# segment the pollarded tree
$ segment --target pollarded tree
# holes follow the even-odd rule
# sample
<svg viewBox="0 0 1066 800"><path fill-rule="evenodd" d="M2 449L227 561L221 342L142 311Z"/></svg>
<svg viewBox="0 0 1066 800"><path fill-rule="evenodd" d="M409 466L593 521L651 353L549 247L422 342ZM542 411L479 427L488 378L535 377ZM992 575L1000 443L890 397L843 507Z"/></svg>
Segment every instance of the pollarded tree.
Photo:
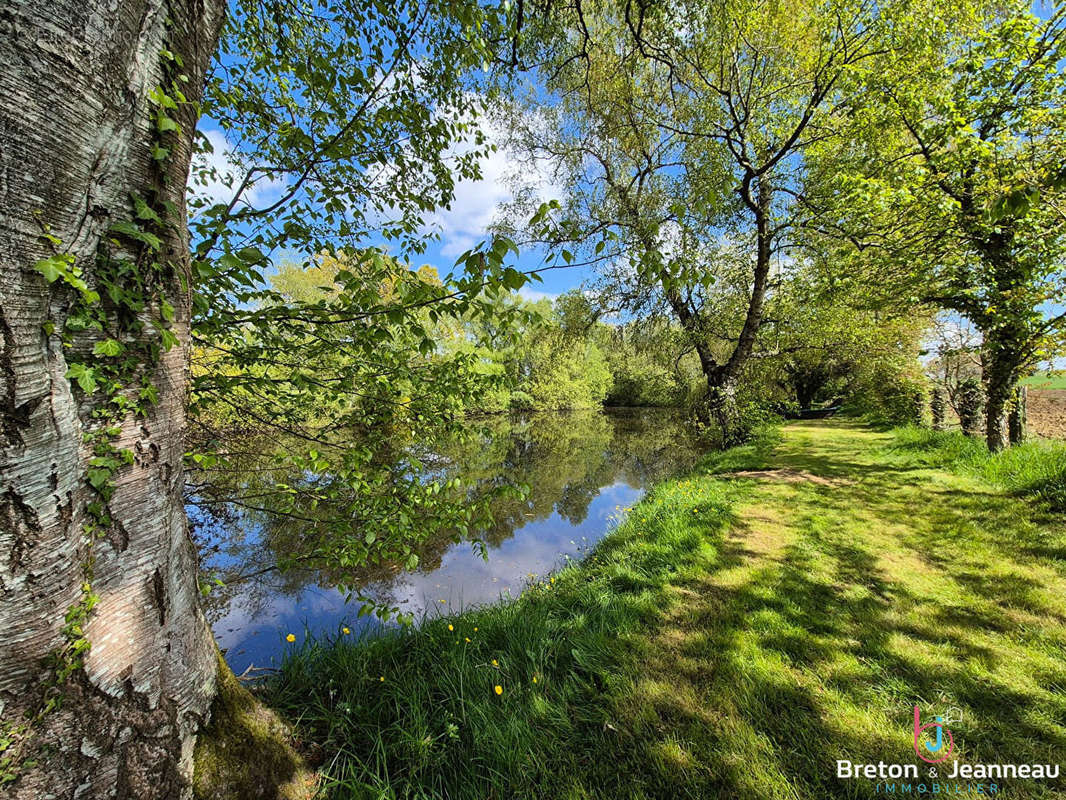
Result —
<svg viewBox="0 0 1066 800"><path fill-rule="evenodd" d="M1066 289L1066 275L1062 268L1066 229L1066 117L1062 113L1066 84L1061 64L1066 54L1066 10L1058 7L1047 20L1031 15L1028 4L1015 4L973 32L953 28L934 36L908 60L900 60L870 75L871 101L855 115L867 126L869 147L862 151L856 170L866 178L861 191L848 196L853 238L865 246L878 283L887 281L912 299L955 312L970 320L981 332L981 369L986 401L985 439L991 450L1004 446L1006 410L1017 380L1061 346L1066 314L1054 306ZM932 27L912 19L927 32Z"/></svg>
<svg viewBox="0 0 1066 800"><path fill-rule="evenodd" d="M622 302L630 313L665 305L685 330L699 358L707 385L704 414L718 423L727 441L735 436L737 380L754 347L765 313L776 255L794 246L795 196L804 182L807 148L834 135L836 110L844 95L858 84L851 77L876 52L879 11L872 3L846 2L784 6L760 1L602 5L568 10L554 28L530 34L529 59L535 63L544 89L525 93L511 86L523 109L511 121L516 147L531 159L551 161L566 180L569 195L561 224L544 237L552 245L571 243L592 261L610 264ZM722 308L733 307L723 325Z"/></svg>

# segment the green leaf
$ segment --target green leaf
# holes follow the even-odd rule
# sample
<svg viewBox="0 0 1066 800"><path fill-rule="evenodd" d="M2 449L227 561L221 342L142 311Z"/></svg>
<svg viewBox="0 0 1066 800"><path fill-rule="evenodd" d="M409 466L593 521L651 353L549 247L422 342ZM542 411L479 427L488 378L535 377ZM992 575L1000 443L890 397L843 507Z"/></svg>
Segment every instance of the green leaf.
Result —
<svg viewBox="0 0 1066 800"><path fill-rule="evenodd" d="M104 468L89 468L87 471L87 477L89 482L97 491L102 492L108 487L113 473L112 469Z"/></svg>
<svg viewBox="0 0 1066 800"><path fill-rule="evenodd" d="M178 344L178 340L175 334L166 328L160 330L161 344L162 342L163 349L169 351L170 349Z"/></svg>
<svg viewBox="0 0 1066 800"><path fill-rule="evenodd" d="M97 388L97 383L95 373L93 369L83 364L77 363L72 363L68 368L65 377L75 380L81 389L86 394L92 394Z"/></svg>
<svg viewBox="0 0 1066 800"><path fill-rule="evenodd" d="M154 222L158 224L162 224L162 220L158 215L148 204L143 198L136 194L131 194L135 208L136 216L140 219Z"/></svg>
<svg viewBox="0 0 1066 800"><path fill-rule="evenodd" d="M123 345L118 341L114 339L108 339L103 341L98 342L94 345L93 352L94 355L111 357L118 356L124 349Z"/></svg>
<svg viewBox="0 0 1066 800"><path fill-rule="evenodd" d="M134 240L139 241L147 245L153 250L158 251L161 246L161 241L157 236L142 229L134 223L125 221L120 221L112 225L110 231L115 234L121 235Z"/></svg>
<svg viewBox="0 0 1066 800"><path fill-rule="evenodd" d="M266 264L267 258L258 247L245 247L237 252L237 257L242 261L251 264Z"/></svg>
<svg viewBox="0 0 1066 800"><path fill-rule="evenodd" d="M63 257L59 255L54 255L38 261L33 267L43 275L49 283L55 282L69 267L67 263Z"/></svg>
<svg viewBox="0 0 1066 800"><path fill-rule="evenodd" d="M180 125L174 120L168 116L162 113L160 113L157 118L157 127L159 131L163 133L180 130Z"/></svg>

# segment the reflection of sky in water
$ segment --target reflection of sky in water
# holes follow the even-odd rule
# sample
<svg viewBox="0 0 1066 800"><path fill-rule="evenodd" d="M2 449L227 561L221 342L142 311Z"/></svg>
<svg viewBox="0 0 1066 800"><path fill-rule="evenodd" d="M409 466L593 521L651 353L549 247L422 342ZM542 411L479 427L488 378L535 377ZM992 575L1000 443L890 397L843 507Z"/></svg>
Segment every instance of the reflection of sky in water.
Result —
<svg viewBox="0 0 1066 800"><path fill-rule="evenodd" d="M567 556L578 557L609 530L619 506L629 506L638 499L643 491L619 482L602 488L590 504L585 521L575 526L555 512L545 519L528 522L497 547L489 549L487 561L466 541L454 545L446 552L439 567L431 571L400 574L387 589L368 592L377 599L385 599L418 618L425 612L458 611L473 605L495 602L504 594L518 595L528 581L530 572L542 576L565 564ZM275 667L285 646L284 637L290 631L302 640L305 628L314 634L336 634L345 624L355 632L380 624L369 617L357 618L360 602L345 603L345 595L333 588L307 585L295 594L284 594L259 584L233 596L224 614L213 622L218 645L227 651L227 662L239 674L250 665Z"/></svg>
<svg viewBox="0 0 1066 800"><path fill-rule="evenodd" d="M489 537L498 544L487 545L488 559L470 542L453 543L424 554L424 571L379 573L377 582L364 587L361 592L383 606L394 607L418 620L424 615L458 611L520 593L533 574L541 577L565 564L567 557L580 557L606 534L619 510L637 502L645 486L692 462L695 455L675 419L661 411L644 410L576 415L547 415L498 429L491 440L492 449L459 456L458 472L495 480L498 475L534 488L527 502L500 506L505 518ZM194 504L188 508L205 547L204 568L232 579L212 593L207 608L217 638L231 666L239 674L249 666L275 667L285 647L285 634L337 635L345 625L355 634L382 624L372 617L357 617L362 604L327 584L330 579L318 572L293 570L283 575L269 569L276 554L259 540L266 535L258 523L239 514L227 521L202 514ZM253 575L266 567L267 571L251 580L232 580L235 573ZM574 525L567 517L583 520Z"/></svg>

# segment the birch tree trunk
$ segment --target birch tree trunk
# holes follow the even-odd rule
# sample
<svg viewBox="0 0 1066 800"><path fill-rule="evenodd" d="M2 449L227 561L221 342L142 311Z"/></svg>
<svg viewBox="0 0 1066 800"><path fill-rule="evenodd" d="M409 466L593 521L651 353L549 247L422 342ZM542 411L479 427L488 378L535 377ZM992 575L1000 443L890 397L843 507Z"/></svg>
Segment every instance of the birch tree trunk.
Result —
<svg viewBox="0 0 1066 800"><path fill-rule="evenodd" d="M194 556L181 503L184 412L189 334L189 253L184 197L196 111L185 104L172 113L183 128L169 139L172 151L164 163L152 158L154 118L147 94L164 82L164 47L183 57L187 99L198 100L224 12L223 0L15 0L0 9L0 399L0 697L3 732L15 731L21 753L4 796L18 798L179 797L187 792L195 732L206 717L215 688L216 650L198 603ZM175 204L159 256L172 262L161 292L176 309L171 329L179 342L150 366L147 377L158 391L158 401L144 417L128 413L115 420L114 447L133 451L134 460L116 472L103 524L95 537L85 535L91 504L101 498L86 480L91 450L83 438L97 424L100 394L83 395L65 376L71 360L85 354L105 334L83 333L67 348L59 337L77 294L59 281L49 284L33 265L59 248L74 255L90 287L98 288L98 252L109 228L132 218L131 193L145 194L154 188L154 196ZM82 667L58 687L48 656L61 652L72 634L63 630L65 613L82 602L84 577L91 566L91 591L100 597L83 630L91 648ZM45 697L60 698L59 707L40 714ZM50 246L41 236L45 224L62 244ZM159 337L149 324L139 335Z"/></svg>

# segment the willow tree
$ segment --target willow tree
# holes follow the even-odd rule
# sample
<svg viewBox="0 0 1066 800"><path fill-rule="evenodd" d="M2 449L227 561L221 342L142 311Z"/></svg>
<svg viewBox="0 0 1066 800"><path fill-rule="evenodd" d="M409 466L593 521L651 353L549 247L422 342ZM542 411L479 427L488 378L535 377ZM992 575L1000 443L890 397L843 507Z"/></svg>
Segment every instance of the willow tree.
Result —
<svg viewBox="0 0 1066 800"><path fill-rule="evenodd" d="M763 323L775 265L795 245L796 196L804 181L809 145L834 135L836 112L846 92L856 86L852 77L876 51L880 16L874 4L859 2L809 3L788 6L756 0L701 2L563 7L561 32L553 28L529 35L528 58L544 88L526 92L511 82L521 110L512 120L516 146L532 160L549 160L566 179L569 199L545 237L552 244L572 242L588 261L606 265L626 309L633 313L663 304L684 328L698 356L706 383L704 416L717 422L728 441L737 436L737 383Z"/></svg>
<svg viewBox="0 0 1066 800"><path fill-rule="evenodd" d="M216 650L197 601L196 564L181 502L191 326L203 344L253 341L236 359L255 358L254 347L341 317L404 323L411 304L463 306L486 284L521 284L521 276L499 267L506 244L471 257L459 283L417 286L400 302L387 302L349 274L342 306L308 302L287 311L270 295L259 272L279 245L307 254L380 235L417 250L420 214L451 199L454 173L476 175L476 156L450 164L448 148L468 132L472 106L463 71L488 57L481 34L490 23L475 2L235 3L225 27L222 1L42 2L23 0L3 9L1 155L4 176L0 316L3 401L0 616L5 645L0 650L0 784L15 797L177 797L187 790L195 732L207 718L216 683ZM232 191L219 202L195 202L191 234L185 191L201 101L231 140L234 181L207 164L197 174ZM277 189L270 201L257 206L250 190L265 180Z"/></svg>

